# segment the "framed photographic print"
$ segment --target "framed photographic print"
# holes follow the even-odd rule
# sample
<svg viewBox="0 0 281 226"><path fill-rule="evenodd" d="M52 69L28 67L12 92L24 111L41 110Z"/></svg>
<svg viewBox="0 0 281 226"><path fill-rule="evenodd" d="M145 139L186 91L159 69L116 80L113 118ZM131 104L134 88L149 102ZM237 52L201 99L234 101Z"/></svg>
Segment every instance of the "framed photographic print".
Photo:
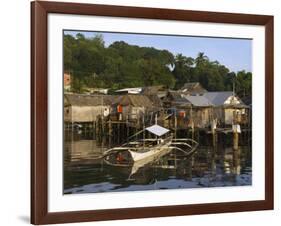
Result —
<svg viewBox="0 0 281 226"><path fill-rule="evenodd" d="M167 9L36 1L31 3L31 44L31 187L31 223L42 224L185 215L273 209L273 16L223 13Z"/></svg>

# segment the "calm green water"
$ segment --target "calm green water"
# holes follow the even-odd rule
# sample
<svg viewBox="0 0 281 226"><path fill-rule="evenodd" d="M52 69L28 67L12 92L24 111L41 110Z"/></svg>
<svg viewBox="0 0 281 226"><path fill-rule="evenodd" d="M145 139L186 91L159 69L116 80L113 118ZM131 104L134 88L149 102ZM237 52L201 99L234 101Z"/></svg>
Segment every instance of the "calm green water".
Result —
<svg viewBox="0 0 281 226"><path fill-rule="evenodd" d="M191 157L185 157L175 151L172 151L166 155L154 161L142 166L138 165L127 166L127 167L110 166L101 159L96 158L108 147L97 145L95 140L76 139L71 141L65 141L64 164L64 194L77 193L87 193L104 192L127 191L165 189L201 188L208 187L239 186L251 185L252 181L252 176L251 147L240 147L238 151L233 151L232 147L225 147L219 146L215 151L213 147L204 146L200 146Z"/></svg>

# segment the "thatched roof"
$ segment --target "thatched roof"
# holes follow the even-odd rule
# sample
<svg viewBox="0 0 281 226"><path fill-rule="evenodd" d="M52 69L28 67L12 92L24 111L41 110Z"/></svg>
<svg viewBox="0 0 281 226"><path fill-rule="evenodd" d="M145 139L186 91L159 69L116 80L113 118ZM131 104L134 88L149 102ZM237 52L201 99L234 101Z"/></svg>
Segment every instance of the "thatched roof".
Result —
<svg viewBox="0 0 281 226"><path fill-rule="evenodd" d="M156 94L160 91L166 91L166 90L165 86L161 85L156 85L158 86L151 86L143 87L142 92L142 94L148 95L152 95Z"/></svg>
<svg viewBox="0 0 281 226"><path fill-rule="evenodd" d="M117 97L118 96L108 95L97 95L79 94L65 94L64 97L64 105L67 106L71 105L72 106L95 106L110 105L114 102Z"/></svg>
<svg viewBox="0 0 281 226"><path fill-rule="evenodd" d="M181 107L187 107L191 106L190 100L189 102L186 98L184 98L182 94L176 91L174 91L170 90L167 95L163 100L163 102L165 105Z"/></svg>
<svg viewBox="0 0 281 226"><path fill-rule="evenodd" d="M154 107L159 107L160 109L163 105L161 99L157 96L159 95L154 94L156 95L146 95L153 104Z"/></svg>
<svg viewBox="0 0 281 226"><path fill-rule="evenodd" d="M185 83L184 85L179 91L192 94L201 94L207 92L207 90L203 88L201 84L198 82L194 82L192 83Z"/></svg>
<svg viewBox="0 0 281 226"><path fill-rule="evenodd" d="M185 102L189 102L182 96L182 94L176 91L174 91L170 90L168 93L168 94L166 99L173 102L180 102L178 103L183 102L181 103Z"/></svg>
<svg viewBox="0 0 281 226"><path fill-rule="evenodd" d="M127 94L129 95L125 95L118 98L115 103L117 104L121 104L122 106L126 106L143 107L153 107L153 103L152 102L147 96L143 95L133 95Z"/></svg>

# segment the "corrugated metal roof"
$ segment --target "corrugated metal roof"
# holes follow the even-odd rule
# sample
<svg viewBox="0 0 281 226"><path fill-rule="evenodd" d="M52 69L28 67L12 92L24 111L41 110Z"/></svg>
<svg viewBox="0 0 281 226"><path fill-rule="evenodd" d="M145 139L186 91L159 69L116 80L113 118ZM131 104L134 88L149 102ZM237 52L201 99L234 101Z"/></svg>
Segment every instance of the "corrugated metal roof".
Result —
<svg viewBox="0 0 281 226"><path fill-rule="evenodd" d="M125 92L129 93L136 94L140 93L142 91L142 87L136 87L132 88L126 88L117 90L114 92Z"/></svg>
<svg viewBox="0 0 281 226"><path fill-rule="evenodd" d="M227 99L233 95L233 92L229 91L225 91L221 92L208 92L204 93L204 95L203 96L207 98L213 105L217 106L224 105L224 103Z"/></svg>
<svg viewBox="0 0 281 226"><path fill-rule="evenodd" d="M167 97L166 100L175 105L179 105L184 104L188 106L188 102L194 106L200 107L217 106L226 106L225 102L229 97L233 96L233 92L231 91L211 92L207 92L199 94L193 94L185 93L178 91L169 91L168 99ZM240 103L235 104L235 106L238 106L238 104L242 106L246 107L241 99L235 95L236 99L237 97Z"/></svg>
<svg viewBox="0 0 281 226"><path fill-rule="evenodd" d="M242 100L244 104L248 105L252 105L252 97L251 96L247 96L245 97L244 97L240 100Z"/></svg>
<svg viewBox="0 0 281 226"><path fill-rule="evenodd" d="M229 91L224 91L220 92L207 92L201 95L181 95L192 103L192 105L200 107L207 106L220 106L225 105L225 101L230 97L233 96L233 92Z"/></svg>
<svg viewBox="0 0 281 226"><path fill-rule="evenodd" d="M181 95L190 102L191 102L192 105L199 107L204 107L210 106L214 105L204 96L196 95L197 96L187 95Z"/></svg>
<svg viewBox="0 0 281 226"><path fill-rule="evenodd" d="M170 130L167 129L158 125L152 125L154 126L147 127L146 130L158 136L161 136L169 132Z"/></svg>

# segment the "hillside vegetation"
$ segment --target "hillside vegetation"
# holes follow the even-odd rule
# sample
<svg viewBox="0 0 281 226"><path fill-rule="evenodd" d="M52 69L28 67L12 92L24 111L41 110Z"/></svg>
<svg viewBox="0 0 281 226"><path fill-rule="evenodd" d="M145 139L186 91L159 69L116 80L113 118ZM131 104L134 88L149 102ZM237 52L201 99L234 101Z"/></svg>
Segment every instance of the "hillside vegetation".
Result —
<svg viewBox="0 0 281 226"><path fill-rule="evenodd" d="M196 58L194 58L180 54L174 55L167 50L161 50L150 47L142 47L126 43L122 41L117 41L106 47L102 36L98 35L93 38L86 38L82 34L78 34L74 37L70 35L64 35L64 71L72 74L72 87L73 91L78 93L82 92L84 87L109 88L113 90L128 87L138 87L158 85L164 85L168 88L175 89L182 87L184 83L191 82L199 82L209 91L230 91L233 87L233 82L235 82L235 90L241 97L246 96L251 96L252 73L244 71L236 72L231 72L226 66L221 64L217 61L211 61L203 52L199 52Z"/></svg>

